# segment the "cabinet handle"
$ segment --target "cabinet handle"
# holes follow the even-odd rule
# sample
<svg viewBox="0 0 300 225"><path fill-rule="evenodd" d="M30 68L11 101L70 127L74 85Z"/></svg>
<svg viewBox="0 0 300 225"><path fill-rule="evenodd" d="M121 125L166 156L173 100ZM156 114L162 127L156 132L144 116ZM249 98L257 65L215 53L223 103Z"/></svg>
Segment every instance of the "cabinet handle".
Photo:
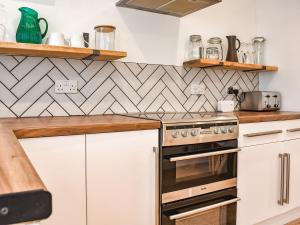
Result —
<svg viewBox="0 0 300 225"><path fill-rule="evenodd" d="M285 184L284 186L285 176L285 163L284 156L283 154L279 154L280 164L280 172L281 170L280 175L280 197L278 201L278 204L282 206L284 203L284 188Z"/></svg>
<svg viewBox="0 0 300 225"><path fill-rule="evenodd" d="M285 153L283 157L284 157L285 160L286 158L286 193L285 197L283 201L284 203L289 204L290 194L290 164L291 166L290 161L290 154Z"/></svg>
<svg viewBox="0 0 300 225"><path fill-rule="evenodd" d="M268 135L277 134L283 133L283 131L281 130L276 130L272 131L258 132L254 133L244 134L245 137L253 137L264 136Z"/></svg>
<svg viewBox="0 0 300 225"><path fill-rule="evenodd" d="M170 215L169 218L171 220L177 220L181 219L197 214L210 210L224 206L240 201L240 198L236 198L231 200L230 200L219 203L196 209L186 212L178 213L180 214Z"/></svg>
<svg viewBox="0 0 300 225"><path fill-rule="evenodd" d="M299 132L300 130L300 128L295 128L291 129L287 129L286 132L290 133L295 132Z"/></svg>
<svg viewBox="0 0 300 225"><path fill-rule="evenodd" d="M191 155L185 156L173 157L168 160L171 162L175 162L179 161L195 159L200 158L210 157L212 156L223 155L232 153L236 153L242 150L239 148L236 149L234 149L219 151L215 152L205 153Z"/></svg>
<svg viewBox="0 0 300 225"><path fill-rule="evenodd" d="M153 151L155 155L155 224L157 225L159 224L160 216L160 202L159 185L159 148L157 147L153 147Z"/></svg>

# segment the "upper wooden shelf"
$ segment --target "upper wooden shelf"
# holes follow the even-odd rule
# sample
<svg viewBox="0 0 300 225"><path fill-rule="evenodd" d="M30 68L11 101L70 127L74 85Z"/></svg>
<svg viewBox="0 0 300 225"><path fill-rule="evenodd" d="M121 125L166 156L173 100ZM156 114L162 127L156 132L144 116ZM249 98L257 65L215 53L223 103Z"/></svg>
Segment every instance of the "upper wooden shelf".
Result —
<svg viewBox="0 0 300 225"><path fill-rule="evenodd" d="M123 58L127 56L126 52L119 51L101 50L96 50L88 48L76 48L72 47L56 46L41 44L28 44L24 43L4 42L0 42L0 54L5 55L31 56L46 57L59 58L82 59L87 59L99 61L108 61L115 60Z"/></svg>
<svg viewBox="0 0 300 225"><path fill-rule="evenodd" d="M267 72L274 72L278 71L278 67L274 66L269 66L253 64L246 64L234 62L222 61L217 60L201 59L195 59L197 60L192 60L184 62L184 66L188 67L207 68L221 69L230 70L236 70L248 72L252 71Z"/></svg>

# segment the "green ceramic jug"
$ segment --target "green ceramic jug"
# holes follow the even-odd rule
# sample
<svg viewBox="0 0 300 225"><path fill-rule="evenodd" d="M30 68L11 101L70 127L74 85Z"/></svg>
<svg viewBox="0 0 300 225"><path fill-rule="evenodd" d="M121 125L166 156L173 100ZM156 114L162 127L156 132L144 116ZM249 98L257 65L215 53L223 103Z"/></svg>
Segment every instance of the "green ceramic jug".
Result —
<svg viewBox="0 0 300 225"><path fill-rule="evenodd" d="M46 36L48 29L48 22L43 18L38 18L38 13L34 10L30 8L26 7L23 7L18 9L21 13L21 17L19 25L17 30L16 37L16 42L27 43L40 44L42 43L42 39ZM39 24L40 21L44 21L46 25L44 33L41 33L40 27Z"/></svg>

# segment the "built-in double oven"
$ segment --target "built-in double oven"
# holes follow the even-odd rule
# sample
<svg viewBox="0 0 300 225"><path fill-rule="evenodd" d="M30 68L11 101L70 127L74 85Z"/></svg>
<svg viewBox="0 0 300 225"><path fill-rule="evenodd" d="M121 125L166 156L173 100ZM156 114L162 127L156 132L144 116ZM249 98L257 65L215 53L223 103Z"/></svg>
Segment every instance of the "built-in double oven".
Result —
<svg viewBox="0 0 300 225"><path fill-rule="evenodd" d="M161 157L161 225L236 225L236 207L239 200L236 187L237 183L237 168L238 152L239 152L237 139L223 140L217 139L221 141L213 141L201 143L179 145L167 146L162 146ZM208 128L214 135L215 124L214 127ZM215 137L221 137L222 133L220 135Z"/></svg>

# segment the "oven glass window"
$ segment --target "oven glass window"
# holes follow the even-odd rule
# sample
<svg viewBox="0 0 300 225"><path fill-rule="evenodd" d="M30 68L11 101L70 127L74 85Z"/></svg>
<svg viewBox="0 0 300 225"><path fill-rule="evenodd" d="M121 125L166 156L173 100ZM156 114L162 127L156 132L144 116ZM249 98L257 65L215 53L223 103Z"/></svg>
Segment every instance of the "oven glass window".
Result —
<svg viewBox="0 0 300 225"><path fill-rule="evenodd" d="M195 159L185 160L180 161L176 162L176 183L179 183L188 181L193 180L197 180L202 178L214 176L218 176L228 174L228 164L227 166L228 159L228 155L226 154L224 155L220 155L214 156Z"/></svg>

